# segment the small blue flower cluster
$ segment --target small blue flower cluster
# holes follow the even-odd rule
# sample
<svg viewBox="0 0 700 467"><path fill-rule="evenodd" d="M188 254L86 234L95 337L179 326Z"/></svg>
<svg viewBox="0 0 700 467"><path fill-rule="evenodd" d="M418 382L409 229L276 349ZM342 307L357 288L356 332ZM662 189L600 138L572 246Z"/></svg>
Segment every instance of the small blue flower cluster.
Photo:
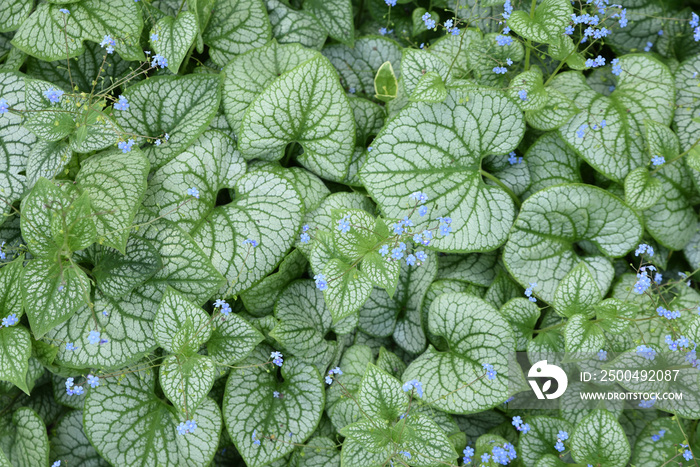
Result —
<svg viewBox="0 0 700 467"><path fill-rule="evenodd" d="M123 153L127 153L131 151L132 147L135 143L134 139L129 138L128 141L122 141L118 142L118 148L121 149Z"/></svg>
<svg viewBox="0 0 700 467"><path fill-rule="evenodd" d="M605 58L600 55L599 55L594 59L590 59L590 58L586 60L585 65L586 67L593 68L600 67L605 65Z"/></svg>
<svg viewBox="0 0 700 467"><path fill-rule="evenodd" d="M654 395L648 400L644 399L643 401L642 399L638 405L641 408L652 408L656 402L656 396Z"/></svg>
<svg viewBox="0 0 700 467"><path fill-rule="evenodd" d="M333 375L342 375L343 373L339 367L335 367L334 369L329 370L327 375L325 378L325 382L329 385L331 385L333 381Z"/></svg>
<svg viewBox="0 0 700 467"><path fill-rule="evenodd" d="M199 190L195 187L190 187L192 188L188 188L187 193L188 195L193 197L197 199L199 199Z"/></svg>
<svg viewBox="0 0 700 467"><path fill-rule="evenodd" d="M7 113L9 110L9 105L5 98L0 98L0 115Z"/></svg>
<svg viewBox="0 0 700 467"><path fill-rule="evenodd" d="M671 351L678 351L678 350L690 348L691 344L692 344L694 348L697 347L695 343L686 337L681 335L678 339L674 340L672 335L665 335L665 341Z"/></svg>
<svg viewBox="0 0 700 467"><path fill-rule="evenodd" d="M512 36L506 35L499 35L497 36L496 36L495 40L498 46L506 46L512 44L513 40Z"/></svg>
<svg viewBox="0 0 700 467"><path fill-rule="evenodd" d="M524 434L529 432L531 428L529 424L523 422L520 416L514 416L512 419L512 424L517 430L522 432Z"/></svg>
<svg viewBox="0 0 700 467"><path fill-rule="evenodd" d="M444 26L447 32L455 36L459 35L460 31L458 27L454 26L454 22L453 19L448 19L450 20L445 21Z"/></svg>
<svg viewBox="0 0 700 467"><path fill-rule="evenodd" d="M662 430L664 429L660 430L659 430L658 434L655 434L651 436L652 441L656 442L657 441L664 437L666 430Z"/></svg>
<svg viewBox="0 0 700 467"><path fill-rule="evenodd" d="M654 155L651 160L652 165L655 166L659 166L665 163L665 159L664 156Z"/></svg>
<svg viewBox="0 0 700 467"><path fill-rule="evenodd" d="M524 293L528 298L529 301L534 303L538 301L537 300L533 295L533 289L539 285L535 282L536 283L529 283L529 287L525 289Z"/></svg>
<svg viewBox="0 0 700 467"><path fill-rule="evenodd" d="M667 319L670 320L676 319L681 317L681 312L679 311L672 311L668 310L661 306L659 306L656 310L658 315Z"/></svg>
<svg viewBox="0 0 700 467"><path fill-rule="evenodd" d="M254 430L251 437L254 445L260 446L261 445L261 441L260 440L257 436L257 430Z"/></svg>
<svg viewBox="0 0 700 467"><path fill-rule="evenodd" d="M486 369L486 375L487 379L492 380L496 379L497 373L492 364L484 363L483 362L482 366L485 371Z"/></svg>
<svg viewBox="0 0 700 467"><path fill-rule="evenodd" d="M467 446L463 451L463 462L465 465L471 463L472 459L472 457L475 453L475 451L473 447Z"/></svg>
<svg viewBox="0 0 700 467"><path fill-rule="evenodd" d="M196 422L193 420L185 420L185 421L181 423L177 426L177 430L179 435L183 435L191 433L193 433L197 426Z"/></svg>
<svg viewBox="0 0 700 467"><path fill-rule="evenodd" d="M523 159L523 157L522 156L518 157L515 152L516 151L513 151L509 153L508 162L512 165L522 163Z"/></svg>
<svg viewBox="0 0 700 467"><path fill-rule="evenodd" d="M302 228L302 234L301 232L300 239L301 243L308 244L311 239L309 234L308 233L308 232L310 228L308 224L305 224Z"/></svg>
<svg viewBox="0 0 700 467"><path fill-rule="evenodd" d="M413 390L414 388L416 391L417 396L422 399L423 393L422 383L417 380L413 379L403 384L402 388L404 392L408 392Z"/></svg>
<svg viewBox="0 0 700 467"><path fill-rule="evenodd" d="M283 365L283 355L281 352L277 351L273 351L270 355L270 359L272 359L272 363L280 367Z"/></svg>
<svg viewBox="0 0 700 467"><path fill-rule="evenodd" d="M13 326L18 323L19 319L17 317L16 313L13 313L2 319L2 326L0 326L1 327L8 327Z"/></svg>
<svg viewBox="0 0 700 467"><path fill-rule="evenodd" d="M568 440L569 436L568 432L561 430L560 430L557 437L557 441L554 447L558 452L562 452L565 450L564 441Z"/></svg>
<svg viewBox="0 0 700 467"><path fill-rule="evenodd" d="M91 388L95 388L99 386L100 382L100 378L91 374L88 374L87 378L87 382L90 386Z"/></svg>
<svg viewBox="0 0 700 467"><path fill-rule="evenodd" d="M225 301L221 299L217 299L214 303L214 307L219 309L220 313L226 316L231 312L231 308L229 304Z"/></svg>
<svg viewBox="0 0 700 467"><path fill-rule="evenodd" d="M44 91L44 96L48 99L50 103L58 103L63 95L64 95L64 91L50 87L48 90Z"/></svg>
<svg viewBox="0 0 700 467"><path fill-rule="evenodd" d="M606 361L608 352L602 349L600 350L599 350L597 354L599 361Z"/></svg>
<svg viewBox="0 0 700 467"><path fill-rule="evenodd" d="M611 61L612 69L612 74L618 76L621 74L622 70L620 63L619 65L619 60L620 59L616 58ZM614 91L614 87L613 85L612 88L611 93L613 89Z"/></svg>
<svg viewBox="0 0 700 467"><path fill-rule="evenodd" d="M114 109L122 111L127 110L130 106L126 97L122 95L119 95L119 97L118 102L114 105Z"/></svg>
<svg viewBox="0 0 700 467"><path fill-rule="evenodd" d="M100 46L105 48L107 53L109 54L113 54L116 44L113 38L109 35L105 35L103 38L102 43L101 41Z"/></svg>
<svg viewBox="0 0 700 467"><path fill-rule="evenodd" d="M636 348L636 354L648 360L654 360L657 353L654 349L644 344L640 345Z"/></svg>
<svg viewBox="0 0 700 467"><path fill-rule="evenodd" d="M491 460L496 463L502 465L508 465L512 461L517 458L517 453L514 446L510 443L506 443L501 446L494 446L490 455L487 453L482 454L481 459L483 464Z"/></svg>
<svg viewBox="0 0 700 467"><path fill-rule="evenodd" d="M436 26L436 22L432 18L431 14L427 11L421 18L424 22L425 25L427 29L434 29Z"/></svg>
<svg viewBox="0 0 700 467"><path fill-rule="evenodd" d="M69 395L80 395L84 394L84 390L82 386L75 386L74 383L74 378L70 377L65 381L66 393Z"/></svg>
<svg viewBox="0 0 700 467"><path fill-rule="evenodd" d="M505 0L504 5L504 11L502 15L504 19L508 19L512 13L513 9L510 0Z"/></svg>
<svg viewBox="0 0 700 467"><path fill-rule="evenodd" d="M690 26L695 29L693 31L694 35L693 37L695 42L696 42L700 41L700 18L696 13L692 12L691 15Z"/></svg>

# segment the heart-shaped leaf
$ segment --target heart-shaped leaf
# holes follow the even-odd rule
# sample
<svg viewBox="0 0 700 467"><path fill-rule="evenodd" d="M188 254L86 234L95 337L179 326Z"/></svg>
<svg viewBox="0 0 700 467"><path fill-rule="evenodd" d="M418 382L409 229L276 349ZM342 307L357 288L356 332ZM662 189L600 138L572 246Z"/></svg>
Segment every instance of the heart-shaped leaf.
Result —
<svg viewBox="0 0 700 467"><path fill-rule="evenodd" d="M502 94L491 91L451 90L445 102L436 104L417 103L406 107L398 116L389 122L375 140L371 151L360 175L370 193L387 217L402 218L409 194L419 191L425 192L428 196L427 206L436 214L453 217L452 232L449 236L435 239L430 245L444 251L484 251L494 249L505 241L514 216L513 202L502 188L486 185L481 178L481 159L488 154L506 154L516 147L524 131L522 115L514 104ZM424 220L416 229L428 224Z"/></svg>

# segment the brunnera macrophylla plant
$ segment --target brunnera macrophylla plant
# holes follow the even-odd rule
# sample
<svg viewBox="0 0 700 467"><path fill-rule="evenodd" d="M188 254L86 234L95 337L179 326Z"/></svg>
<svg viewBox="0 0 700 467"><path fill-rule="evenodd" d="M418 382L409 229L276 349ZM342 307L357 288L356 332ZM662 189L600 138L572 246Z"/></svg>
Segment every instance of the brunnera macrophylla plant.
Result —
<svg viewBox="0 0 700 467"><path fill-rule="evenodd" d="M700 411L700 296L696 283L700 262L700 16L677 2L462 0L46 0L0 0L0 466L148 465L347 466L623 466L697 465ZM614 380L569 380L568 392L551 406L535 405L527 369L547 359L574 374L614 375ZM586 406L578 394L610 392L613 381L626 393L651 395L626 402L601 398Z"/></svg>

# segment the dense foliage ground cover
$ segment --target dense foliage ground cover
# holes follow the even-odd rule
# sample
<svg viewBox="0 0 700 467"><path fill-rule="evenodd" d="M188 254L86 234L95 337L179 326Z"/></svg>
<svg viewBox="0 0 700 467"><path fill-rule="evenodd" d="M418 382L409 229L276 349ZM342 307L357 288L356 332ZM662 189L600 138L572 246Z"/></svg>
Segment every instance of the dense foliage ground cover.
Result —
<svg viewBox="0 0 700 467"><path fill-rule="evenodd" d="M586 466L698 466L700 405L700 298L695 281L700 265L697 207L700 201L700 18L681 1L531 0L0 0L0 466L437 466L443 465ZM613 380L569 379L568 390L554 372L559 398L537 406L536 393L551 394L551 380L538 388L527 368L540 371L543 359L574 374L614 375ZM608 394L613 389L652 395L631 401L601 399L584 405L579 393ZM682 399L653 395L682 392Z"/></svg>

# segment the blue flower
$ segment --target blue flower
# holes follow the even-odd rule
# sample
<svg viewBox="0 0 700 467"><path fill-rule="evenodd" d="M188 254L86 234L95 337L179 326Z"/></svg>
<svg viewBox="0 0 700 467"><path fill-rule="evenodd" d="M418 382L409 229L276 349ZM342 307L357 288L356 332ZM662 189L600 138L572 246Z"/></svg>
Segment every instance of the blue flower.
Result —
<svg viewBox="0 0 700 467"><path fill-rule="evenodd" d="M492 71L497 74L505 74L507 71L508 70L504 67L494 67Z"/></svg>
<svg viewBox="0 0 700 467"><path fill-rule="evenodd" d="M156 139L154 143L156 146L160 146L162 143L160 139Z"/></svg>
<svg viewBox="0 0 700 467"><path fill-rule="evenodd" d="M511 165L522 163L523 159L523 157L518 157L514 151L510 151L508 161Z"/></svg>
<svg viewBox="0 0 700 467"><path fill-rule="evenodd" d="M158 68L156 67L164 68L168 66L168 62L166 58L159 54L156 54L153 58L152 62L151 63L151 67ZM167 133L166 135L166 141L168 140Z"/></svg>
<svg viewBox="0 0 700 467"><path fill-rule="evenodd" d="M644 408L652 408L656 401L656 396L652 396L651 399L647 400L644 400L640 401L639 406L639 407Z"/></svg>
<svg viewBox="0 0 700 467"><path fill-rule="evenodd" d="M654 359L656 355L656 351L652 348L649 347L645 345L641 345L636 348L636 353L637 355L649 360L654 360Z"/></svg>
<svg viewBox="0 0 700 467"><path fill-rule="evenodd" d="M397 0L385 0L385 3L389 6L391 7L396 6Z"/></svg>
<svg viewBox="0 0 700 467"><path fill-rule="evenodd" d="M572 25L570 25L566 27L564 31L564 34L568 35L572 35L574 31L574 26Z"/></svg>
<svg viewBox="0 0 700 467"><path fill-rule="evenodd" d="M560 441L557 441L557 442L554 447L559 452L561 452L565 450L564 444Z"/></svg>
<svg viewBox="0 0 700 467"><path fill-rule="evenodd" d="M117 110L122 110L120 111L126 110L129 108L129 104L127 98L122 95L119 95L119 99L117 103L113 106Z"/></svg>
<svg viewBox="0 0 700 467"><path fill-rule="evenodd" d="M428 211L427 207L423 205L424 206L420 206L418 210L418 213L420 217L424 217L427 213Z"/></svg>
<svg viewBox="0 0 700 467"><path fill-rule="evenodd" d="M659 166L665 163L665 159L664 156L662 156L656 155L652 157L651 162L653 166Z"/></svg>
<svg viewBox="0 0 700 467"><path fill-rule="evenodd" d="M65 350L70 351L72 351L76 349L76 348L72 342L67 342L65 346Z"/></svg>
<svg viewBox="0 0 700 467"><path fill-rule="evenodd" d="M251 437L254 445L260 446L261 442L260 441L257 437L257 430L254 430Z"/></svg>
<svg viewBox="0 0 700 467"><path fill-rule="evenodd" d="M635 251L635 256L639 256L641 254L647 253L650 258L654 255L654 251L652 247L650 245L646 244L640 244L636 250Z"/></svg>
<svg viewBox="0 0 700 467"><path fill-rule="evenodd" d="M495 39L496 42L498 46L506 46L512 44L513 40L512 36L506 35L497 35Z"/></svg>
<svg viewBox="0 0 700 467"><path fill-rule="evenodd" d="M389 251L388 245L384 244L379 250L379 252L383 257L387 255Z"/></svg>
<svg viewBox="0 0 700 467"><path fill-rule="evenodd" d="M402 455L406 458L410 460L412 456L411 455L409 452L405 451L399 451L398 453Z"/></svg>
<svg viewBox="0 0 700 467"><path fill-rule="evenodd" d="M588 126L587 124L582 124L578 129L576 132L576 136L579 138L584 138L585 134L585 131Z"/></svg>
<svg viewBox="0 0 700 467"><path fill-rule="evenodd" d="M598 358L600 361L604 361L607 360L607 351L601 349L597 354Z"/></svg>
<svg viewBox="0 0 700 467"><path fill-rule="evenodd" d="M4 98L0 98L0 115L1 115L8 112L9 111L9 107L8 103Z"/></svg>
<svg viewBox="0 0 700 467"><path fill-rule="evenodd" d="M412 389L416 389L416 393L421 399L423 396L423 392L422 383L415 379L413 379L403 384L402 389L406 392L412 391Z"/></svg>
<svg viewBox="0 0 700 467"><path fill-rule="evenodd" d="M249 244L254 248L258 246L258 242L255 240L250 238L243 241L243 244Z"/></svg>
<svg viewBox="0 0 700 467"><path fill-rule="evenodd" d="M62 8L58 10L60 11L58 12L60 12L66 15L71 13L70 12L68 9ZM59 463L60 466L60 461L58 461Z"/></svg>
<svg viewBox="0 0 700 467"><path fill-rule="evenodd" d="M490 455L487 453L483 453L481 457L482 464L483 463L489 462L490 458Z"/></svg>
<svg viewBox="0 0 700 467"><path fill-rule="evenodd" d="M531 302L535 303L537 300L533 295L533 289L538 286L536 282L534 283L529 283L529 287L525 289L524 293L528 298Z"/></svg>
<svg viewBox="0 0 700 467"><path fill-rule="evenodd" d="M486 375L487 379L492 380L494 380L497 375L497 373L494 368L492 364L485 363L481 365L485 371L486 369Z"/></svg>
<svg viewBox="0 0 700 467"><path fill-rule="evenodd" d="M424 22L427 29L431 29L435 28L436 25L435 20L433 20L430 13L426 12L421 18Z"/></svg>
<svg viewBox="0 0 700 467"><path fill-rule="evenodd" d="M522 422L522 418L519 416L514 416L512 419L512 425L517 428L517 427L521 426Z"/></svg>
<svg viewBox="0 0 700 467"><path fill-rule="evenodd" d="M123 153L127 153L130 152L132 147L135 143L136 142L132 139L128 139L128 141L120 141L118 144L118 148L122 150Z"/></svg>
<svg viewBox="0 0 700 467"><path fill-rule="evenodd" d="M645 52L649 52L653 46L653 43L648 41L646 44L646 47L644 49Z"/></svg>
<svg viewBox="0 0 700 467"><path fill-rule="evenodd" d="M526 101L528 97L528 94L526 90L520 90L518 93L519 98L523 101Z"/></svg>
<svg viewBox="0 0 700 467"><path fill-rule="evenodd" d="M558 433L558 439L562 441L568 440L569 436L568 432L561 430Z"/></svg>
<svg viewBox="0 0 700 467"><path fill-rule="evenodd" d="M513 8L510 2L510 0L505 0L504 5L504 12L502 15L504 19L508 19L513 10Z"/></svg>
<svg viewBox="0 0 700 467"><path fill-rule="evenodd" d="M192 187L187 190L187 194L190 196L192 196L197 199L199 199L199 191L196 187Z"/></svg>
<svg viewBox="0 0 700 467"><path fill-rule="evenodd" d="M91 374L88 374L87 378L87 382L90 386L92 388L98 387L100 383L99 382L99 377L95 376Z"/></svg>
<svg viewBox="0 0 700 467"><path fill-rule="evenodd" d="M379 29L380 36L381 35L383 36L386 35L388 31L386 27L383 27Z"/></svg>
<svg viewBox="0 0 700 467"><path fill-rule="evenodd" d="M280 393L277 391L273 391L273 397L276 398L280 398Z"/></svg>
<svg viewBox="0 0 700 467"><path fill-rule="evenodd" d="M687 461L691 461L689 460L693 459L693 456L690 450L685 450L683 453L683 458Z"/></svg>
<svg viewBox="0 0 700 467"><path fill-rule="evenodd" d="M177 430L178 430L178 434L182 435L194 432L194 431L197 427L196 421L192 420L185 420L185 421L178 425Z"/></svg>
<svg viewBox="0 0 700 467"><path fill-rule="evenodd" d="M305 232L300 235L300 241L305 244L309 243L310 239L310 237L308 233Z"/></svg>
<svg viewBox="0 0 700 467"><path fill-rule="evenodd" d="M59 102L61 98L64 93L64 91L50 87L48 90L44 91L44 95L51 103L55 103Z"/></svg>
<svg viewBox="0 0 700 467"><path fill-rule="evenodd" d="M409 266L414 266L416 262L416 258L415 255L411 254L409 254L406 258L406 264Z"/></svg>
<svg viewBox="0 0 700 467"><path fill-rule="evenodd" d="M103 38L102 42L100 44L101 47L105 47L106 51L108 54L112 54L114 52L114 48L116 44L113 38L109 35L105 35Z"/></svg>
<svg viewBox="0 0 700 467"><path fill-rule="evenodd" d="M272 353L271 351L270 358L272 359L272 363L278 366L279 367L281 367L283 363L283 355L281 352L277 351L273 351Z"/></svg>
<svg viewBox="0 0 700 467"><path fill-rule="evenodd" d="M54 462L51 466L52 467L60 467L61 463L61 460L58 460Z"/></svg>
<svg viewBox="0 0 700 467"><path fill-rule="evenodd" d="M354 94L356 93L356 89L354 87L350 87L348 91L349 91L350 94Z"/></svg>
<svg viewBox="0 0 700 467"><path fill-rule="evenodd" d="M318 274L314 276L315 283L317 288L322 291L327 289L328 285L324 275L322 274Z"/></svg>
<svg viewBox="0 0 700 467"><path fill-rule="evenodd" d="M90 331L89 335L88 336L88 342L91 344L95 345L99 343L101 334L99 331L92 330L94 331Z"/></svg>
<svg viewBox="0 0 700 467"><path fill-rule="evenodd" d="M156 33L152 33L150 36L150 41L153 42L158 41L159 39L159 35Z"/></svg>
<svg viewBox="0 0 700 467"><path fill-rule="evenodd" d="M416 252L415 251L415 255L419 262L425 262L427 259L427 255L424 251L420 250Z"/></svg>
<svg viewBox="0 0 700 467"><path fill-rule="evenodd" d="M428 195L422 192L418 191L409 195L409 199L414 200L420 203L420 204L424 204L428 199Z"/></svg>
<svg viewBox="0 0 700 467"><path fill-rule="evenodd" d="M351 228L350 223L350 215L348 214L342 218L337 221L338 225L337 229L341 232L343 233L347 233L350 229Z"/></svg>
<svg viewBox="0 0 700 467"><path fill-rule="evenodd" d="M694 28L699 26L700 24L700 18L696 13L692 12L691 13L691 19L689 23L690 26Z"/></svg>
<svg viewBox="0 0 700 467"><path fill-rule="evenodd" d="M13 313L2 319L2 325L6 327L12 326L16 324L19 321L17 317L16 313Z"/></svg>
<svg viewBox="0 0 700 467"><path fill-rule="evenodd" d="M620 18L618 22L620 27L622 28L626 27L628 23L628 19L626 17L626 8L624 9L622 9L619 15L619 19Z"/></svg>

